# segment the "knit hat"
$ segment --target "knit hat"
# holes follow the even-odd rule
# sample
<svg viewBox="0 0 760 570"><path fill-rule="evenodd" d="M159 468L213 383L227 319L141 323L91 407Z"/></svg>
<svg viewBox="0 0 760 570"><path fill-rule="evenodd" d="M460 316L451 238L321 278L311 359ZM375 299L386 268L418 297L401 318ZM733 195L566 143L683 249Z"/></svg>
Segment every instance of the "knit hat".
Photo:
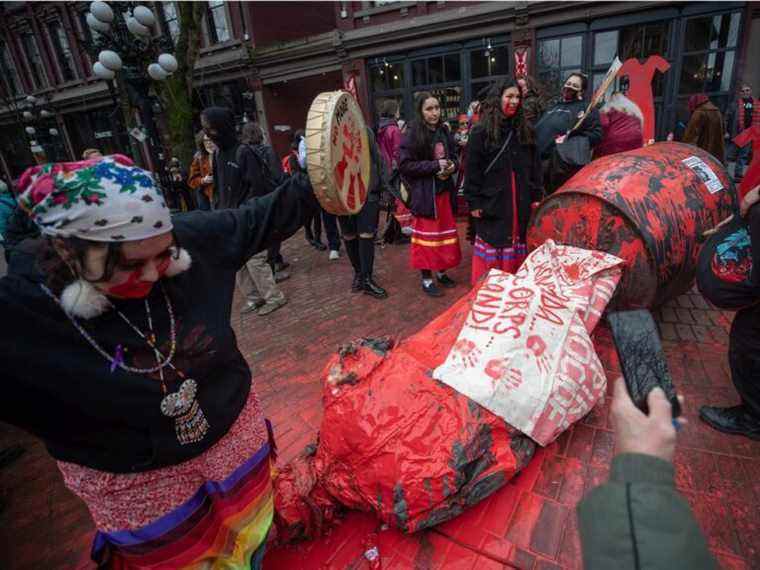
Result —
<svg viewBox="0 0 760 570"><path fill-rule="evenodd" d="M151 174L139 168L126 156L116 154L76 162L50 163L29 168L22 174L18 184L18 202L45 235L65 238L72 237L101 242L114 242L146 239L171 231L173 226L165 201Z"/></svg>

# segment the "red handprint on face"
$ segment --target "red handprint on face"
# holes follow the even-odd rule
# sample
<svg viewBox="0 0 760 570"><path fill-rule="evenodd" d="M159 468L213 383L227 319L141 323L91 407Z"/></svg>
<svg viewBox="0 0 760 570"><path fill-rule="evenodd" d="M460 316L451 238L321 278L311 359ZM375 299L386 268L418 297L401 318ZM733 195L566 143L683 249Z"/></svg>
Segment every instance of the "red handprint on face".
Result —
<svg viewBox="0 0 760 570"><path fill-rule="evenodd" d="M475 343L466 339L461 339L456 342L452 349L452 358L455 360L460 360L464 368L469 368L474 367L479 361L482 351L478 349Z"/></svg>

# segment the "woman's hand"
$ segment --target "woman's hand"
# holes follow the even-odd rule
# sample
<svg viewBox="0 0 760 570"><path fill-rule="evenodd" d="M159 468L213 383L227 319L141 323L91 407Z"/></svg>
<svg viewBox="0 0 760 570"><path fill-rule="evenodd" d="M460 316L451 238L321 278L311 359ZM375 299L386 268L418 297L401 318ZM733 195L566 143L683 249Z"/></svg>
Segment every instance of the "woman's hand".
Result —
<svg viewBox="0 0 760 570"><path fill-rule="evenodd" d="M740 212L743 217L746 216L750 208L760 200L760 185L756 186L747 193L741 203L740 208Z"/></svg>
<svg viewBox="0 0 760 570"><path fill-rule="evenodd" d="M449 161L445 159L440 159L438 160L439 168L439 173L441 174L445 173L446 170L449 164Z"/></svg>
<svg viewBox="0 0 760 570"><path fill-rule="evenodd" d="M475 209L477 210L472 210L470 211L470 215L474 218L478 218L479 220L482 216L482 209Z"/></svg>
<svg viewBox="0 0 760 570"><path fill-rule="evenodd" d="M560 144L564 143L567 137L565 136L567 135L559 135L555 137L555 142L556 144Z"/></svg>
<svg viewBox="0 0 760 570"><path fill-rule="evenodd" d="M446 175L452 175L455 170L455 164L452 160L447 160L447 165L444 171L445 176Z"/></svg>

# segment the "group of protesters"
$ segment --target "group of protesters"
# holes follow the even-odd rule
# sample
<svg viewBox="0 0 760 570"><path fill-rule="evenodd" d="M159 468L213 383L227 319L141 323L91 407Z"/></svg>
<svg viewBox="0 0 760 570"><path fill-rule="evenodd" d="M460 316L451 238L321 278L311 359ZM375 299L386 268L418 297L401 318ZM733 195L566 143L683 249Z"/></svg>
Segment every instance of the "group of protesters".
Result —
<svg viewBox="0 0 760 570"><path fill-rule="evenodd" d="M548 109L530 77L497 81L473 107L459 134L446 125L438 97L426 91L417 95L410 126L398 124L399 107L385 106L377 133L371 133L372 177L367 203L357 215L335 218L320 208L309 182L303 136L294 137L292 153L278 160L259 125L247 123L239 139L232 111L220 107L203 110L197 152L187 174L174 162L172 175L186 183L197 210L172 215L152 177L123 156L89 156L80 162L40 165L27 170L18 182L18 205L36 226L40 237L19 243L10 258L9 275L0 281L0 311L10 324L0 335L7 391L0 404L0 418L39 436L57 461L67 487L85 501L98 529L92 557L103 566L143 565L170 559L172 567L209 564L233 568L260 567L272 521L272 437L230 324L236 280L244 297L244 312L270 313L286 303L277 285L287 267L279 246L304 226L311 246L324 251L316 221L322 220L328 235L329 260L339 259L341 238L355 275L350 289L382 300L389 294L373 279L374 251L382 191L396 180L407 188L409 199L394 198L398 224L410 235L410 265L419 272L423 293L437 298L456 284L448 272L462 261L456 217L457 193L461 188L473 220L472 284L493 267L514 273L526 255L526 233L532 204L555 190L594 157L642 146L640 111L621 93L585 115L588 78L575 72L565 79L559 101ZM712 567L709 552L685 501L674 490L672 461L676 435L667 400L657 389L650 396L649 416L635 408L618 380L613 415L619 443L610 481L580 504L580 528L587 567ZM708 146L726 130L713 131L711 102L697 98L684 138ZM657 533L668 537L668 548L654 548Z"/></svg>

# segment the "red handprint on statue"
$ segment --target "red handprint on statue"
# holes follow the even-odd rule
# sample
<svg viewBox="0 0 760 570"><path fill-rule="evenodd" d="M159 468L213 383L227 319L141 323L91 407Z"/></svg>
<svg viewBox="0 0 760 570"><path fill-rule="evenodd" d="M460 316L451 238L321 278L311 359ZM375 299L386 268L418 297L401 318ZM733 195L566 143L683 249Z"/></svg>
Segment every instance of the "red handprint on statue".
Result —
<svg viewBox="0 0 760 570"><path fill-rule="evenodd" d="M452 355L455 360L460 360L464 368L470 368L475 366L479 361L482 352L473 341L462 339L455 343L452 349Z"/></svg>

